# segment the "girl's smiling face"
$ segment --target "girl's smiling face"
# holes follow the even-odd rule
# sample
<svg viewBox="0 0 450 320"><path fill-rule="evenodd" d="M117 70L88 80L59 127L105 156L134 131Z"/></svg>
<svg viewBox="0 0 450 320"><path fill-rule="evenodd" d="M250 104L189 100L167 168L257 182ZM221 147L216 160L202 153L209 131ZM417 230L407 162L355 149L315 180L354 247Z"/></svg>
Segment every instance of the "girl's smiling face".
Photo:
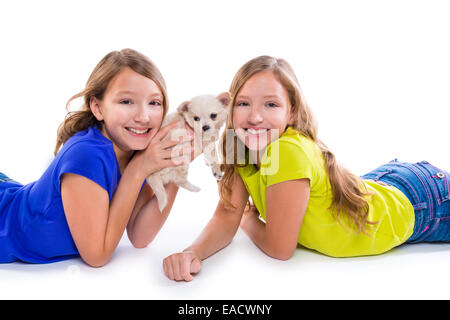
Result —
<svg viewBox="0 0 450 320"><path fill-rule="evenodd" d="M91 109L95 116L99 121L103 120L102 134L113 142L114 148L118 159L126 155L130 155L135 150L142 150L146 148L153 137L157 132L162 122L163 114L163 101L164 97L158 85L152 80L134 71L130 68L126 67L117 74L110 82L101 100L92 97L90 103Z"/></svg>
<svg viewBox="0 0 450 320"><path fill-rule="evenodd" d="M250 151L260 151L265 150L266 146L278 138L285 130L291 119L291 107L287 90L284 87L271 71L262 71L253 75L246 81L237 94L233 108L233 126L237 136L248 147Z"/></svg>

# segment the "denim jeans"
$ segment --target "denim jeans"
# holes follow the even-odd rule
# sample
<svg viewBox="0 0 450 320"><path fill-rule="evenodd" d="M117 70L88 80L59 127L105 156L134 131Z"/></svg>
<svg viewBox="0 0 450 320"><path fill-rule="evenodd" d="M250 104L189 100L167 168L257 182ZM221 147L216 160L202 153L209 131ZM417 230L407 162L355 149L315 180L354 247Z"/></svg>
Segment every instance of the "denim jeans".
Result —
<svg viewBox="0 0 450 320"><path fill-rule="evenodd" d="M415 163L400 162L396 159L362 176L363 179L367 179L375 181L380 181L393 186L401 190L408 198L413 206L415 214L415 222L413 234L406 242L410 243L425 242L450 242L450 173L435 167L426 161Z"/></svg>
<svg viewBox="0 0 450 320"><path fill-rule="evenodd" d="M1 182L10 181L11 179L1 172L0 173L0 184Z"/></svg>
<svg viewBox="0 0 450 320"><path fill-rule="evenodd" d="M0 185L3 182L9 181L7 182L15 183L19 184L20 183L10 178L4 174L5 173L0 172Z"/></svg>

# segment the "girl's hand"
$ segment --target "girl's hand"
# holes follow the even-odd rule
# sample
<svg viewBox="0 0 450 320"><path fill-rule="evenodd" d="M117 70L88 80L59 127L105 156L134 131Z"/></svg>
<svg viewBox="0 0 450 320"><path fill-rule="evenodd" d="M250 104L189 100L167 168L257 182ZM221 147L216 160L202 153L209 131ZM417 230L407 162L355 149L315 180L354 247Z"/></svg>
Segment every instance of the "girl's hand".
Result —
<svg viewBox="0 0 450 320"><path fill-rule="evenodd" d="M179 281L192 281L194 277L191 275L199 272L201 268L201 261L193 251L186 251L174 254L167 257L163 260L163 266L164 272L169 279Z"/></svg>
<svg viewBox="0 0 450 320"><path fill-rule="evenodd" d="M130 162L134 164L139 171L144 177L144 178L164 168L181 165L186 161L179 157L181 155L189 154L191 148L181 149L182 154L174 154L172 147L181 143L192 140L192 137L187 137L176 140L164 139L169 132L179 124L178 122L174 122L160 129L158 133L154 136L146 149L138 151Z"/></svg>

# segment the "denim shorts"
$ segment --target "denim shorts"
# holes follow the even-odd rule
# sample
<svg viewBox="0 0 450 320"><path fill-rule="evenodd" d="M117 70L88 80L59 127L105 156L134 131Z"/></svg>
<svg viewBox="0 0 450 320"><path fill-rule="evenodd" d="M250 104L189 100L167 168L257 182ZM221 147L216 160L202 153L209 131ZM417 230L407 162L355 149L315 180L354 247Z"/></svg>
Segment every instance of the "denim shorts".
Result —
<svg viewBox="0 0 450 320"><path fill-rule="evenodd" d="M415 163L400 162L396 159L362 176L360 178L376 181L380 181L393 186L397 188L405 194L410 201L414 209L415 215L415 222L413 234L406 242L412 243L423 242L450 242L450 174L442 169L437 168L426 161Z"/></svg>

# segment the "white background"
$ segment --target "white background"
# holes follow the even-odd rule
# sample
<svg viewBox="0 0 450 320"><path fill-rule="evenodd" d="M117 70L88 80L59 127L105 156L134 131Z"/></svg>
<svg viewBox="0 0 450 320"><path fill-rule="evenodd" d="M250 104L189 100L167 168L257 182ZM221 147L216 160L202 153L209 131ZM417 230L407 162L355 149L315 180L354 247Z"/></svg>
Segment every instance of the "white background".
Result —
<svg viewBox="0 0 450 320"><path fill-rule="evenodd" d="M394 158L405 161L427 160L439 167L450 170L449 122L450 64L450 9L447 1L283 1L130 1L41 1L4 2L0 6L0 171L24 184L37 180L52 159L57 127L64 118L67 99L82 90L92 69L106 53L128 47L142 52L155 62L166 79L172 111L181 102L195 95L226 91L239 67L253 57L264 54L285 58L295 69L305 95L319 122L319 137L333 150L340 161L355 174L363 174ZM18 263L0 265L0 298L63 298L215 299L414 298L450 298L450 244L423 244L402 246L380 256L340 259L331 258L300 248L288 262L282 262L266 257L240 230L230 246L205 261L201 272L192 283L176 283L165 278L161 265L163 258L189 245L212 215L218 200L216 184L200 156L191 166L190 180L202 188L200 194L180 190L170 217L155 241L146 249L134 250L125 235L111 260L104 268L92 269L77 259L46 265L33 265Z"/></svg>

